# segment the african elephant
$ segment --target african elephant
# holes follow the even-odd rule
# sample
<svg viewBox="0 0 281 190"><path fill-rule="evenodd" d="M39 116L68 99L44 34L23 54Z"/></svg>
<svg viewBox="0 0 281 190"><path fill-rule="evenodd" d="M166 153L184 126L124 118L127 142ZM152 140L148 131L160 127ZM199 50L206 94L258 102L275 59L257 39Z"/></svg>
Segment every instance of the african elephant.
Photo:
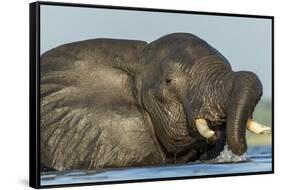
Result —
<svg viewBox="0 0 281 190"><path fill-rule="evenodd" d="M227 143L230 150L237 155L241 155L246 152L247 147L245 137L246 128L255 133L261 133L270 129L252 120L252 114L257 103L262 95L262 85L259 79L254 73L245 71L234 72L226 58L205 41L189 33L173 33L160 38L150 43L142 41L111 39L95 39L72 43L60 46L45 53L41 56L40 74L41 108L40 148L42 165L58 170L73 169L88 169L159 165L189 162L202 159L210 159L216 157Z"/></svg>

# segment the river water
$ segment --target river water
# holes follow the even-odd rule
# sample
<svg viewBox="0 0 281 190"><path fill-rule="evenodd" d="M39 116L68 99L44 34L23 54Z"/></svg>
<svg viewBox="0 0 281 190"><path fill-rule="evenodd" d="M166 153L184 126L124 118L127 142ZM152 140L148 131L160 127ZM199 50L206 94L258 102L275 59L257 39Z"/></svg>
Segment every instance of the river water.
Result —
<svg viewBox="0 0 281 190"><path fill-rule="evenodd" d="M77 170L75 171L67 171L45 172L41 173L41 186L52 185L58 185L69 184L86 183L103 182L128 180L149 179L163 178L180 177L203 176L213 175L232 174L242 173L257 172L263 172L272 171L272 157L271 146L255 146L248 148L247 157L246 161L233 163L233 162L222 163L221 161L218 163L207 163L199 162L177 165L173 165L158 167L133 168L125 169L105 169L86 171Z"/></svg>

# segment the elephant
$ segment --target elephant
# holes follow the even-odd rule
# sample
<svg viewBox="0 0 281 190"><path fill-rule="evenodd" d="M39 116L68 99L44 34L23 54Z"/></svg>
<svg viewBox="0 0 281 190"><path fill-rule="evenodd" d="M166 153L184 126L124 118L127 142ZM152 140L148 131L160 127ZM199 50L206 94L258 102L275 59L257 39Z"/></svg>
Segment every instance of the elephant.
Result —
<svg viewBox="0 0 281 190"><path fill-rule="evenodd" d="M114 168L130 167L159 166L170 164L186 163L201 160L208 160L216 157L224 148L226 144L231 152L236 155L242 155L247 151L247 146L245 133L247 129L260 135L271 129L253 120L253 114L255 107L262 95L262 85L257 75L249 71L233 71L230 64L226 58L204 40L190 33L171 33L149 43L137 40L99 38L65 44L45 52L40 58L40 155L42 165L58 170Z"/></svg>

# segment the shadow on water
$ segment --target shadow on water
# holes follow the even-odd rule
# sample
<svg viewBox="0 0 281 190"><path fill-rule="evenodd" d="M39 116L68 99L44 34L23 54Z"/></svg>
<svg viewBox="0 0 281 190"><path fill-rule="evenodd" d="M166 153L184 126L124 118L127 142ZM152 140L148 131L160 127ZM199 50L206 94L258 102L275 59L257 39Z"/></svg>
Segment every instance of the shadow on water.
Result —
<svg viewBox="0 0 281 190"><path fill-rule="evenodd" d="M84 183L130 180L163 178L176 177L201 176L221 174L231 174L240 173L259 172L272 171L272 159L271 146L257 146L253 147L250 147L245 158L232 162L225 160L224 161L214 160L210 162L198 162L183 164L172 165L157 167L130 168L122 169L113 169L85 170L41 172L41 185L57 185L61 184ZM222 155L228 157L226 158L230 158L228 154Z"/></svg>

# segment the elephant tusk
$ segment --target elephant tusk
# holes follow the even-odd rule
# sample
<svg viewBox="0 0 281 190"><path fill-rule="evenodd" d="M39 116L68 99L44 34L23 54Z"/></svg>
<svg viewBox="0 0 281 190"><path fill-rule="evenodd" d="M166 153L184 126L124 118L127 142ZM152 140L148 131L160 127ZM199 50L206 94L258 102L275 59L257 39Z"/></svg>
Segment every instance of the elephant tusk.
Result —
<svg viewBox="0 0 281 190"><path fill-rule="evenodd" d="M251 119L249 119L247 123L247 129L252 132L256 134L264 134L268 133L271 129L270 127L266 126L263 125Z"/></svg>
<svg viewBox="0 0 281 190"><path fill-rule="evenodd" d="M215 133L214 131L209 128L205 119L196 119L195 121L196 127L201 136L202 136L208 139L214 135Z"/></svg>

